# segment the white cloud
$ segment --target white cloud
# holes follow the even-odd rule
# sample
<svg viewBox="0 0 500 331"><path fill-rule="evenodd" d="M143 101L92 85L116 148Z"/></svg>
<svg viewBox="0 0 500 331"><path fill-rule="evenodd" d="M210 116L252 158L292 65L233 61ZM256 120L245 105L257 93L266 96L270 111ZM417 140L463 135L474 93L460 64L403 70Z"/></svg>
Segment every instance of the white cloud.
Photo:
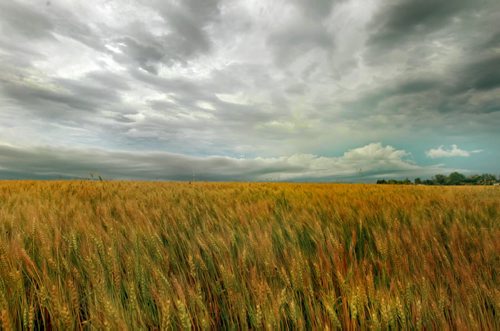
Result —
<svg viewBox="0 0 500 331"><path fill-rule="evenodd" d="M431 150L426 151L426 155L430 158L435 158L456 157L467 157L471 156L471 154L475 153L479 153L483 151L481 150L477 150L469 151L461 149L455 144L453 144L452 146L451 144L451 149L445 149L442 145L437 148L429 149Z"/></svg>

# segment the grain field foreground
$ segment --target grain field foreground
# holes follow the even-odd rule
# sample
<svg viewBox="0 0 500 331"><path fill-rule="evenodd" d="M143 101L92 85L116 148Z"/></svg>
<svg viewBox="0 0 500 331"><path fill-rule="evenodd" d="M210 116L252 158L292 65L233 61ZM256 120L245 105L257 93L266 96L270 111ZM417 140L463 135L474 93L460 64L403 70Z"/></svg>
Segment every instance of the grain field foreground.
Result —
<svg viewBox="0 0 500 331"><path fill-rule="evenodd" d="M395 329L499 329L500 297L499 275L500 263L500 189L496 187L440 187L312 184L176 183L66 181L59 182L0 181L0 329L180 329Z"/></svg>

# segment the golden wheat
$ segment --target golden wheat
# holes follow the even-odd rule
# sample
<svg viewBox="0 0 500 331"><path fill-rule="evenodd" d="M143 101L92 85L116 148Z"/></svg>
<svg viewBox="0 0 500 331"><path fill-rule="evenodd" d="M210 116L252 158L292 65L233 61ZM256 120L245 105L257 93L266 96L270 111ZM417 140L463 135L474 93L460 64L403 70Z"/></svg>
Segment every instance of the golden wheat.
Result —
<svg viewBox="0 0 500 331"><path fill-rule="evenodd" d="M496 187L438 187L314 184L97 182L85 181L0 181L0 318L3 329L182 329L401 329L499 329L500 209L500 190Z"/></svg>

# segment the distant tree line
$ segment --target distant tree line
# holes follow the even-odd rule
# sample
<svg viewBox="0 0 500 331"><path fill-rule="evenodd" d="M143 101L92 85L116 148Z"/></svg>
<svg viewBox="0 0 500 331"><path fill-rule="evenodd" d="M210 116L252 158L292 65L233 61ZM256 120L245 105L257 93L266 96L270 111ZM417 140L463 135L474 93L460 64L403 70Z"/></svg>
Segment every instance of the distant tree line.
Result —
<svg viewBox="0 0 500 331"><path fill-rule="evenodd" d="M458 172L451 172L448 176L441 174L436 174L432 179L427 179L415 178L413 182L407 178L403 180L389 179L388 180L384 179L377 180L377 184L399 184L408 185L412 184L421 185L494 185L500 183L500 177L498 178L492 174L484 174L478 175L478 174L466 176Z"/></svg>

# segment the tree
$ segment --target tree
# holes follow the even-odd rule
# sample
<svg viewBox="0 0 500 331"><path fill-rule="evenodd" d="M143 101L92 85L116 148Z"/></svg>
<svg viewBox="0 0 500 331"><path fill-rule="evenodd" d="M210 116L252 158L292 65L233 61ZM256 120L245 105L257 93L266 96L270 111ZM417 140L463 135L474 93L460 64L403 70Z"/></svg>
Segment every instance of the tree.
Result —
<svg viewBox="0 0 500 331"><path fill-rule="evenodd" d="M467 184L476 185L477 185L480 179L480 176L478 175L471 175L467 177L465 181Z"/></svg>
<svg viewBox="0 0 500 331"><path fill-rule="evenodd" d="M447 180L447 184L452 185L461 185L465 183L466 179L466 177L462 174L457 172L453 172L448 176Z"/></svg>
<svg viewBox="0 0 500 331"><path fill-rule="evenodd" d="M434 180L435 184L441 185L445 185L447 180L447 176L446 176L442 174L437 174L436 176L435 174Z"/></svg>
<svg viewBox="0 0 500 331"><path fill-rule="evenodd" d="M493 185L496 181L496 176L491 174L483 174L480 176L479 183L479 184L484 185Z"/></svg>
<svg viewBox="0 0 500 331"><path fill-rule="evenodd" d="M493 185L500 182L500 178L492 174L472 175L466 176L458 172L453 172L447 176L442 174L437 174L431 179L422 179L418 177L413 180L416 185ZM406 185L411 184L411 181L407 178L403 180L393 179L381 179L377 180L377 184L404 184Z"/></svg>

